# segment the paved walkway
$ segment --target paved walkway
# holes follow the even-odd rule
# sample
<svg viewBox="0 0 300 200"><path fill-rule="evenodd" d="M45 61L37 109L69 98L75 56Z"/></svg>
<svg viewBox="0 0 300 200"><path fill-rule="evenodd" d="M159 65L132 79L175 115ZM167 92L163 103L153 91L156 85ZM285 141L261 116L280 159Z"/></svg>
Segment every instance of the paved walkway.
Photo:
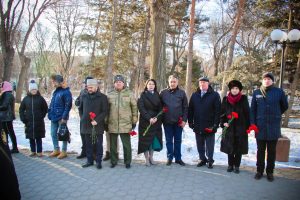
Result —
<svg viewBox="0 0 300 200"><path fill-rule="evenodd" d="M275 181L270 184L265 177L258 181L253 178L255 169L247 167L242 168L240 174L230 173L226 172L226 166L214 166L213 170L206 167L187 166L183 167L176 164L169 166L162 163L155 166L147 167L141 163L134 161L131 169L126 169L121 162L113 169L110 168L109 162L103 162L103 167L100 171L94 166L84 169L80 166L86 160L78 160L74 154L65 159L61 160L45 156L41 158L32 158L28 156L28 151L22 149L19 154L14 154L13 157L19 181L21 194L23 200L84 200L88 199L103 200L111 199L134 200L155 200L162 199L166 200L189 199L193 199L197 200L206 199L212 200L247 199L252 200L256 199L289 200L299 199L300 181L300 170L294 169L277 169L275 175Z"/></svg>

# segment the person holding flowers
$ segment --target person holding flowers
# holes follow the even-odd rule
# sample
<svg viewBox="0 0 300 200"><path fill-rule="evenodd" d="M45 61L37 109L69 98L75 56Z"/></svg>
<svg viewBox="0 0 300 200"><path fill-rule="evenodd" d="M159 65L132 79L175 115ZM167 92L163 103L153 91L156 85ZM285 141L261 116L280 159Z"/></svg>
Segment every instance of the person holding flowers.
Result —
<svg viewBox="0 0 300 200"><path fill-rule="evenodd" d="M219 94L213 90L213 89L209 84L209 80L207 77L203 77L198 80L199 82L199 88L192 95L189 103L188 116L189 127L194 131L196 137L197 147L198 152L200 160L196 167L200 167L206 165L208 162L208 168L213 168L213 159L215 140L215 134L219 125L220 120L221 102Z"/></svg>
<svg viewBox="0 0 300 200"><path fill-rule="evenodd" d="M178 165L184 166L185 164L181 158L181 154L182 132L184 127L187 121L188 109L188 103L185 91L181 90L178 86L178 79L175 75L171 75L168 79L169 87L161 91L160 96L164 107L168 108L168 112L165 113L163 117L163 122L166 140L167 154L168 159L167 164L168 166L172 164L173 157L175 157L175 163L180 164ZM177 122L180 120L180 123Z"/></svg>
<svg viewBox="0 0 300 200"><path fill-rule="evenodd" d="M81 133L85 135L85 141L87 162L81 166L84 168L94 165L93 151L93 147L95 143L96 149L96 166L98 170L102 168L103 144L103 137L105 122L106 118L108 114L108 101L107 96L99 91L97 79L87 79L86 83L87 89L87 93L82 95L79 107L79 111L81 118Z"/></svg>
<svg viewBox="0 0 300 200"><path fill-rule="evenodd" d="M144 153L146 166L154 165L153 155L154 151L160 151L162 148L162 119L163 109L159 94L157 91L156 82L154 79L148 79L146 82L146 86L139 99L137 104L140 115L139 118L139 126L138 130L139 134L138 147L138 154Z"/></svg>
<svg viewBox="0 0 300 200"><path fill-rule="evenodd" d="M121 75L116 75L114 78L114 90L108 93L109 107L108 126L108 130L110 137L110 142L111 164L111 168L114 168L117 164L118 160L117 153L117 144L118 136L120 135L123 146L124 158L125 167L128 169L131 167L132 156L131 141L130 137L136 125L138 116L136 99L134 98L133 94L129 89L125 88L125 78Z"/></svg>
<svg viewBox="0 0 300 200"><path fill-rule="evenodd" d="M265 168L265 152L267 148L267 164L266 169L267 177L268 181L273 181L274 179L273 173L275 165L276 151L276 146L278 139L281 135L281 115L288 109L288 105L287 98L283 90L274 86L274 77L272 73L268 72L263 74L262 86L257 90L254 91L252 100L251 105L251 122L252 126L255 125L258 127L258 133L256 134L257 148L257 172L254 178L258 180L262 178Z"/></svg>
<svg viewBox="0 0 300 200"><path fill-rule="evenodd" d="M228 165L227 172L231 172L233 171L238 174L242 156L242 154L248 154L248 137L247 130L250 124L250 110L247 96L241 93L243 86L241 82L237 80L233 80L228 83L229 92L227 96L223 97L221 108L221 117L220 126L223 128L220 151L228 154Z"/></svg>

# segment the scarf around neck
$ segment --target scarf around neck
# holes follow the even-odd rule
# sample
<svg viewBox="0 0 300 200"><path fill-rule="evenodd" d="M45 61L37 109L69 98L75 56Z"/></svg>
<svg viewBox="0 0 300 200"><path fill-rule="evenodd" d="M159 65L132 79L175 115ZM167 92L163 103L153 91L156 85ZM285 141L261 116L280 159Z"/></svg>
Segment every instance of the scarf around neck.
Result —
<svg viewBox="0 0 300 200"><path fill-rule="evenodd" d="M267 87L266 87L262 85L261 84L260 90L264 98L268 97L267 96L267 91L273 87L273 85L271 85Z"/></svg>
<svg viewBox="0 0 300 200"><path fill-rule="evenodd" d="M228 101L231 105L235 105L238 101L239 102L242 96L241 92L240 92L236 95L232 95L230 91L227 97Z"/></svg>

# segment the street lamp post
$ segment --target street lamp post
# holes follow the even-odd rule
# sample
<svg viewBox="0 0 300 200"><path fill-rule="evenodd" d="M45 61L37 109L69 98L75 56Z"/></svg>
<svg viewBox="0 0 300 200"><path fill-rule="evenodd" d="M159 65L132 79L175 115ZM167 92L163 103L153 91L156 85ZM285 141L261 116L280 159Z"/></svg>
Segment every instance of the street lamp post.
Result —
<svg viewBox="0 0 300 200"><path fill-rule="evenodd" d="M281 44L282 46L281 61L280 74L279 87L282 88L283 78L285 67L285 62L284 57L285 51L287 44L296 42L297 41L300 39L300 32L298 29L294 29L289 32L288 34L285 32L279 29L276 29L271 32L271 40L277 44Z"/></svg>

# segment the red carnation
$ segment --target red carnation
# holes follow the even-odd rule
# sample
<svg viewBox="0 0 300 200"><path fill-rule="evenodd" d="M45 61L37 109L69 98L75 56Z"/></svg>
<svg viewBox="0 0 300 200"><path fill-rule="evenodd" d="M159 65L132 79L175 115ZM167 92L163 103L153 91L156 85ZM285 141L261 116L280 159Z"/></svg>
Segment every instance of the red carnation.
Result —
<svg viewBox="0 0 300 200"><path fill-rule="evenodd" d="M230 114L226 116L228 117L226 118L231 119L232 117L232 115Z"/></svg>
<svg viewBox="0 0 300 200"><path fill-rule="evenodd" d="M205 128L204 131L208 133L212 133L214 131L210 128Z"/></svg>
<svg viewBox="0 0 300 200"><path fill-rule="evenodd" d="M181 117L179 117L178 124L178 126L181 126L183 122L183 118Z"/></svg>
<svg viewBox="0 0 300 200"><path fill-rule="evenodd" d="M238 113L234 112L232 112L232 116L237 119L238 119L239 115L238 117Z"/></svg>
<svg viewBox="0 0 300 200"><path fill-rule="evenodd" d="M90 112L89 115L90 119L93 120L95 119L96 115L94 112Z"/></svg>
<svg viewBox="0 0 300 200"><path fill-rule="evenodd" d="M251 134L249 133L253 130L255 133L256 135L259 131L258 127L254 124L251 124L247 130L247 134Z"/></svg>
<svg viewBox="0 0 300 200"><path fill-rule="evenodd" d="M128 133L132 136L134 136L138 134L133 130Z"/></svg>
<svg viewBox="0 0 300 200"><path fill-rule="evenodd" d="M162 109L163 113L167 113L168 111L168 107L163 107L163 111Z"/></svg>

